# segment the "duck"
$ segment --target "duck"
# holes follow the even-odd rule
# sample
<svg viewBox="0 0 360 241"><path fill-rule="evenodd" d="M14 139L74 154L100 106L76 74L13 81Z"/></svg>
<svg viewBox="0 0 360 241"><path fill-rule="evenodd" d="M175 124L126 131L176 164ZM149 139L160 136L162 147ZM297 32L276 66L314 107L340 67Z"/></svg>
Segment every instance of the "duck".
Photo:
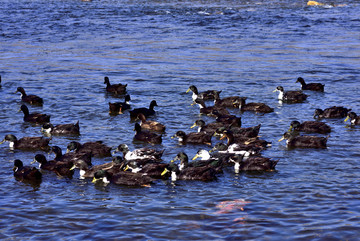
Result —
<svg viewBox="0 0 360 241"><path fill-rule="evenodd" d="M222 127L218 128L215 132L217 136L219 136L226 130L230 130L233 135L235 139L240 138L253 138L258 137L260 131L261 125L261 124L256 125L258 126L246 127L232 127L228 128Z"/></svg>
<svg viewBox="0 0 360 241"><path fill-rule="evenodd" d="M15 135L11 134L7 134L4 139L0 142L0 144L2 144L6 141L8 141L10 150L18 149L22 150L26 150L35 151L35 150L48 151L50 148L49 144L50 140L49 138L39 137L25 137L18 139Z"/></svg>
<svg viewBox="0 0 360 241"><path fill-rule="evenodd" d="M22 161L18 159L17 159L15 160L14 161L13 174L15 178L16 179L20 181L38 182L41 182L42 178L42 174L37 168L28 166L24 166Z"/></svg>
<svg viewBox="0 0 360 241"><path fill-rule="evenodd" d="M165 125L161 124L160 122L149 120L148 121L143 113L138 113L137 117L136 119L140 120L140 125L142 129L145 129L150 131L161 132L161 133L165 132L166 128Z"/></svg>
<svg viewBox="0 0 360 241"><path fill-rule="evenodd" d="M209 100L214 100L215 98L214 93L217 93L218 95L222 92L221 91L211 90L209 90L199 93L197 87L195 85L191 85L186 92L187 93L191 91L193 92L192 96L192 100L195 101L196 99Z"/></svg>
<svg viewBox="0 0 360 241"><path fill-rule="evenodd" d="M231 157L230 157L229 161L234 163L234 170L236 174L240 173L240 171L274 171L276 166L278 162L278 160L275 161L270 158L268 158L260 156L253 156L246 159L244 159L242 155L235 155Z"/></svg>
<svg viewBox="0 0 360 241"><path fill-rule="evenodd" d="M118 185L137 187L149 187L156 180L143 173L136 173L121 171L115 174L111 174L106 170L100 170L96 172L95 171L94 177L92 182L95 183L101 183L104 185L111 183Z"/></svg>
<svg viewBox="0 0 360 241"><path fill-rule="evenodd" d="M314 113L314 119L321 118L345 118L351 110L344 107L340 107L335 106L328 108L327 108L323 110L321 109L316 109Z"/></svg>
<svg viewBox="0 0 360 241"><path fill-rule="evenodd" d="M209 153L211 152L204 149L199 149L193 158L192 157L192 162L188 163L188 159L183 159L180 163L179 167L184 166L185 168L188 166L206 166L206 165L215 169L217 173L222 173L222 170L224 166L228 166L228 158L234 154L228 153ZM196 159L200 158L200 160Z"/></svg>
<svg viewBox="0 0 360 241"><path fill-rule="evenodd" d="M30 122L36 124L41 124L50 122L50 115L39 113L31 113L30 115L28 107L25 105L21 105L21 106L20 110L23 112L24 116L23 120L26 122Z"/></svg>
<svg viewBox="0 0 360 241"><path fill-rule="evenodd" d="M146 117L146 118L150 116L155 115L155 112L154 107L158 105L155 99L150 102L149 108L144 108L146 107L141 108L137 108L130 111L130 117L133 119L137 118L138 114L141 113Z"/></svg>
<svg viewBox="0 0 360 241"><path fill-rule="evenodd" d="M315 91L324 92L324 86L326 85L319 83L312 83L306 84L304 79L301 77L299 77L296 82L296 83L300 83L301 85L301 89L304 90L310 90Z"/></svg>
<svg viewBox="0 0 360 241"><path fill-rule="evenodd" d="M106 145L101 141L87 142L83 144L80 143L75 141L71 141L67 146L67 153L71 151L73 151L76 153L91 153L92 156L97 157L108 157L112 156L111 154L111 150L112 148Z"/></svg>
<svg viewBox="0 0 360 241"><path fill-rule="evenodd" d="M121 95L126 93L126 90L127 84L123 85L124 84L112 84L111 86L108 76L104 77L104 84L106 84L106 91L117 95Z"/></svg>
<svg viewBox="0 0 360 241"><path fill-rule="evenodd" d="M130 95L126 95L125 98L124 102L115 102L113 103L109 102L109 113L114 115L119 114L123 114L123 111L127 110L131 108L129 101L131 100Z"/></svg>
<svg viewBox="0 0 360 241"><path fill-rule="evenodd" d="M221 134L221 136L220 140L227 139L227 146L229 147L233 144L239 145L239 147L250 148L257 148L264 149L271 146L271 142L265 141L267 140L262 140L257 137L251 137L253 138L245 137L237 137L236 140L231 130L224 130Z"/></svg>
<svg viewBox="0 0 360 241"><path fill-rule="evenodd" d="M138 161L134 160L136 161L131 161L127 163L125 170L131 170L131 172L136 173L140 173L145 174L150 177L156 179L168 179L170 175L161 175L164 169L168 167L168 163L153 162L149 162L142 164Z"/></svg>
<svg viewBox="0 0 360 241"><path fill-rule="evenodd" d="M64 154L62 154L62 149L58 146L52 146L51 149L50 153L54 153L55 154L55 158L54 160L58 162L66 162L70 163L72 164L68 164L72 166L74 162L78 160L82 160L88 164L90 167L92 164L92 156L93 156L92 152L68 152Z"/></svg>
<svg viewBox="0 0 360 241"><path fill-rule="evenodd" d="M358 115L354 112L348 112L346 119L343 121L345 122L349 120L350 118L350 123L353 125L359 125L360 123L360 116L356 116Z"/></svg>
<svg viewBox="0 0 360 241"><path fill-rule="evenodd" d="M214 115L215 117L216 122L220 122L221 123L225 126L226 125L230 127L240 127L242 126L242 122L241 117L239 117L235 115L221 115L217 110L213 110L212 113L213 117Z"/></svg>
<svg viewBox="0 0 360 241"><path fill-rule="evenodd" d="M257 155L260 153L261 149L261 148L254 147L247 145L242 145L235 143L234 143L230 145L229 146L224 143L217 143L209 152L209 153L213 153L216 151L220 154L227 154L238 155L242 155L244 159L246 159L250 156L253 155Z"/></svg>
<svg viewBox="0 0 360 241"><path fill-rule="evenodd" d="M134 131L135 129L134 141L139 141L148 143L153 144L161 144L162 142L162 135L157 135L159 134L154 133L144 130L142 130L142 128L139 123L135 123L135 126Z"/></svg>
<svg viewBox="0 0 360 241"><path fill-rule="evenodd" d="M229 111L227 109L220 107L213 106L207 107L205 104L204 100L199 98L195 100L194 103L198 105L200 109L200 114L204 114L210 116L214 115L213 114L214 109L215 110L217 111L219 115L230 115Z"/></svg>
<svg viewBox="0 0 360 241"><path fill-rule="evenodd" d="M60 161L51 160L53 161L47 161L46 157L42 154L37 154L34 158L33 162L32 163L38 162L39 164L39 168L42 170L50 171L61 177L65 177L72 178L74 171L70 169L72 166L72 162Z"/></svg>
<svg viewBox="0 0 360 241"><path fill-rule="evenodd" d="M178 140L181 145L192 144L201 144L212 145L211 139L212 137L212 135L204 132L194 132L186 134L184 131L178 131L170 138L178 138Z"/></svg>
<svg viewBox="0 0 360 241"><path fill-rule="evenodd" d="M292 103L299 103L303 102L307 99L308 95L305 94L301 91L288 91L284 92L284 88L282 86L278 86L273 92L279 91L278 99L285 102Z"/></svg>
<svg viewBox="0 0 360 241"><path fill-rule="evenodd" d="M230 108L238 108L238 106L234 106L234 102L239 101L242 99L246 99L246 97L234 96L225 97L222 99L220 99L219 93L215 91L213 94L214 94L214 105L215 107Z"/></svg>
<svg viewBox="0 0 360 241"><path fill-rule="evenodd" d="M44 123L41 129L41 131L48 135L80 135L80 131L79 122L78 120L75 124L61 124L54 126L53 124L49 123Z"/></svg>
<svg viewBox="0 0 360 241"><path fill-rule="evenodd" d="M32 105L36 105L41 106L43 105L43 99L40 97L36 95L27 95L23 87L18 87L15 93L21 92L21 97L20 97L22 102L24 102L28 103Z"/></svg>
<svg viewBox="0 0 360 241"><path fill-rule="evenodd" d="M212 181L217 180L216 174L216 170L213 168L208 166L188 167L187 167L180 171L179 166L174 163L170 163L167 168L166 167L162 173L162 175L166 175L171 172L171 181L174 182L178 180L195 180L208 182Z"/></svg>
<svg viewBox="0 0 360 241"><path fill-rule="evenodd" d="M70 169L70 170L79 169L79 178L82 179L89 178L93 178L95 173L100 170L109 170L116 167L119 171L124 168L124 161L121 157L117 156L118 157L113 157L112 161L102 164L90 167L89 166L85 161L81 160L76 160L73 165Z"/></svg>
<svg viewBox="0 0 360 241"><path fill-rule="evenodd" d="M314 121L306 121L301 123L298 121L292 121L290 125L290 127L289 131L296 131L309 133L313 133L326 134L331 132L331 127L325 123L324 122Z"/></svg>
<svg viewBox="0 0 360 241"><path fill-rule="evenodd" d="M301 136L297 134L299 133L293 132L285 132L279 142L285 139L288 148L314 148L325 149L327 148L327 144L328 136L327 137L309 136Z"/></svg>
<svg viewBox="0 0 360 241"><path fill-rule="evenodd" d="M192 128L198 127L198 128L197 132L200 133L200 132L209 133L211 135L213 135L217 129L224 126L224 124L219 122L215 122L207 124L206 124L204 120L199 119L194 122L194 124L189 128L193 129Z"/></svg>
<svg viewBox="0 0 360 241"><path fill-rule="evenodd" d="M245 98L241 98L239 99L234 101L233 104L234 106L238 106L240 110L240 112L251 111L259 113L269 113L274 112L274 108L272 108L269 106L263 103L257 103L253 102L249 103L246 103Z"/></svg>
<svg viewBox="0 0 360 241"><path fill-rule="evenodd" d="M162 161L161 158L165 150L158 150L145 147L131 151L130 150L127 144L120 144L115 150L113 153L114 154L118 152L122 152L124 160L128 161L142 159L149 159L158 162Z"/></svg>

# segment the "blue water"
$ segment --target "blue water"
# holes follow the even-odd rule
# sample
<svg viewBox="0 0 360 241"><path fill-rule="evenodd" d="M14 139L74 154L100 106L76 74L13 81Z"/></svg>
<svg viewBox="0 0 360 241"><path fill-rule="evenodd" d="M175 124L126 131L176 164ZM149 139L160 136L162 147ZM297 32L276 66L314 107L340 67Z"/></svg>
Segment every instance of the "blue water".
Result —
<svg viewBox="0 0 360 241"><path fill-rule="evenodd" d="M90 180L80 180L76 172L73 179L60 178L50 174L44 175L41 185L36 187L16 181L12 174L13 160L20 159L28 166L36 153L19 151L11 152L6 144L0 145L0 156L2 164L0 171L1 206L0 213L0 238L4 240L119 240L125 239L154 240L215 240L357 240L360 228L359 186L360 127L351 127L339 119L324 120L332 127L327 150L304 149L287 150L284 142L277 142L293 120L311 120L314 109L342 105L360 114L359 96L360 56L360 4L355 0L346 2L346 6L307 7L305 1L133 1L14 1L0 0L0 73L2 77L0 92L0 138L11 133L20 138L26 136L41 136L40 127L23 122L19 95L14 93L19 86L24 87L28 94L37 94L44 98L44 107L29 107L31 112L50 113L53 124L74 123L80 121L81 137L53 137L50 143L64 149L71 140L83 142L100 140L113 147L125 142L132 149L146 146L132 142L134 122L130 122L129 113L111 117L108 112L108 103L120 100L106 93L103 78L109 76L111 83L127 83L133 107L147 107L153 98L158 101L157 114L153 119L165 124L167 128L162 144L152 148L165 149L164 162L170 161L180 150L193 157L199 148L210 149L206 146L178 145L176 140L169 138L179 130L191 133L190 127L198 117L210 122L212 118L200 116L198 108L191 105L191 94L184 93L192 83L201 90L212 89L222 90L221 97L236 95L248 97L248 101L264 102L275 109L274 113L262 115L231 110L233 114L241 115L244 128L262 123L260 137L273 143L262 155L279 161L275 171L261 174L243 173L235 174L230 167L213 182L179 181L173 184L169 181L158 181L149 188L130 188L112 185L104 187L94 186ZM304 104L280 104L273 90L281 84L287 91L301 88L295 81L300 75L309 82L325 83L325 93L306 92L310 96ZM218 206L235 199L237 204L224 211ZM94 165L106 162L112 158L94 158Z"/></svg>

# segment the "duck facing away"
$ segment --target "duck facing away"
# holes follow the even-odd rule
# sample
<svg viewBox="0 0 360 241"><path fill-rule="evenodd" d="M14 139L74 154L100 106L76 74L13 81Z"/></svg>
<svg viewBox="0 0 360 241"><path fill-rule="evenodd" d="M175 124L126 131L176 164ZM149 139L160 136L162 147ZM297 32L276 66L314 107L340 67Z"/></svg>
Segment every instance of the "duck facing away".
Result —
<svg viewBox="0 0 360 241"><path fill-rule="evenodd" d="M285 139L287 144L288 149L289 148L315 148L326 149L327 147L327 143L328 137L308 136L302 136L298 135L294 132L285 132L283 136L279 141L279 142Z"/></svg>
<svg viewBox="0 0 360 241"><path fill-rule="evenodd" d="M301 85L301 89L304 90L310 90L315 91L324 92L324 86L326 85L319 83L312 83L306 84L304 79L301 77L299 77L296 82L296 83L300 83Z"/></svg>
<svg viewBox="0 0 360 241"><path fill-rule="evenodd" d="M46 123L42 125L41 131L48 135L80 135L80 131L79 122L78 120L75 124L61 124L54 126L54 125L50 123Z"/></svg>
<svg viewBox="0 0 360 241"><path fill-rule="evenodd" d="M245 98L241 98L241 99L234 101L233 104L234 106L238 106L240 110L240 112L249 111L251 111L261 113L270 113L274 111L274 109L263 103L257 103L253 102L249 103L246 103Z"/></svg>
<svg viewBox="0 0 360 241"><path fill-rule="evenodd" d="M191 85L186 92L187 93L191 91L193 92L192 96L192 100L195 101L196 99L209 100L214 100L215 98L214 93L217 93L218 95L222 92L221 91L211 90L209 90L199 93L197 87L193 85Z"/></svg>
<svg viewBox="0 0 360 241"><path fill-rule="evenodd" d="M235 155L231 157L230 157L229 161L234 163L234 167L235 173L239 173L241 171L274 171L276 166L278 162L265 157L259 156L252 156L246 159L244 159L242 155Z"/></svg>
<svg viewBox="0 0 360 241"><path fill-rule="evenodd" d="M229 111L225 108L222 107L212 106L207 107L204 101L204 100L198 98L193 102L198 105L200 109L200 114L204 114L206 115L213 116L213 111L215 110L217 111L219 115L230 115Z"/></svg>
<svg viewBox="0 0 360 241"><path fill-rule="evenodd" d="M34 151L37 150L48 151L50 148L49 144L50 140L50 139L42 137L24 137L20 139L17 139L15 135L9 134L5 136L5 137L0 143L1 144L2 144L6 141L10 142L9 143L9 148L12 150L17 149L26 150L30 150Z"/></svg>
<svg viewBox="0 0 360 241"><path fill-rule="evenodd" d="M353 125L360 125L360 116L356 116L358 115L354 112L349 112L345 120L343 121L345 122L349 120L350 118L350 123Z"/></svg>
<svg viewBox="0 0 360 241"><path fill-rule="evenodd" d="M123 85L124 84L110 84L109 78L108 77L104 77L104 84L106 84L106 91L117 95L121 95L126 93L126 90L127 84Z"/></svg>
<svg viewBox="0 0 360 241"><path fill-rule="evenodd" d="M314 119L321 118L345 118L351 110L343 107L332 106L334 107L327 108L323 110L321 109L316 109L314 113Z"/></svg>
<svg viewBox="0 0 360 241"><path fill-rule="evenodd" d="M236 104L234 107L234 102L239 101L241 100L239 99L246 99L246 97L234 96L225 97L222 99L220 99L219 93L215 91L214 94L214 98L215 98L214 102L214 106L219 107L234 108L238 108L238 106Z"/></svg>
<svg viewBox="0 0 360 241"><path fill-rule="evenodd" d="M99 183L99 182L106 185L110 183L117 184L115 185L120 185L136 187L147 187L155 181L156 180L150 177L145 174L140 173L136 173L121 171L117 173L112 175L112 174L105 170L99 170L94 174L93 183Z"/></svg>
<svg viewBox="0 0 360 241"><path fill-rule="evenodd" d="M34 167L24 166L22 161L18 159L14 160L14 165L13 169L14 173L13 174L16 180L17 179L18 181L31 182L41 182L42 178L42 174L38 169Z"/></svg>
<svg viewBox="0 0 360 241"><path fill-rule="evenodd" d="M325 123L324 122L314 121L306 121L301 123L298 121L292 121L290 125L290 127L289 131L296 131L309 133L313 133L326 134L331 132L331 127Z"/></svg>
<svg viewBox="0 0 360 241"><path fill-rule="evenodd" d="M164 132L166 128L165 125L161 124L160 122L149 120L148 121L143 113L139 113L136 118L140 120L140 125L142 129L145 129L151 131L160 132Z"/></svg>
<svg viewBox="0 0 360 241"><path fill-rule="evenodd" d="M133 119L137 118L138 114L141 113L147 118L148 117L152 115L155 115L155 112L154 107L158 105L155 99L150 102L149 108L145 108L145 107L133 109L134 110L130 111L130 117Z"/></svg>
<svg viewBox="0 0 360 241"><path fill-rule="evenodd" d="M40 97L36 95L27 95L23 87L18 87L16 93L20 92L21 94L21 101L28 103L32 105L43 105L43 99Z"/></svg>
<svg viewBox="0 0 360 241"><path fill-rule="evenodd" d="M139 123L135 123L135 126L134 131L135 129L134 141L139 141L148 143L153 144L161 144L162 142L162 135L157 135L159 134L154 133L144 130L142 130L142 128Z"/></svg>
<svg viewBox="0 0 360 241"><path fill-rule="evenodd" d="M171 181L174 182L177 180L194 180L203 181L207 182L216 180L217 178L215 169L212 168L208 166L190 167L185 168L181 170L179 169L178 165L174 163L170 163L167 168L165 168L161 175L165 175L170 172L171 174Z"/></svg>
<svg viewBox="0 0 360 241"><path fill-rule="evenodd" d="M26 122L29 122L37 124L41 124L50 122L50 115L39 113L31 113L30 115L28 107L25 105L21 105L21 106L20 110L23 112L24 116L23 120Z"/></svg>
<svg viewBox="0 0 360 241"><path fill-rule="evenodd" d="M80 143L75 141L73 141L69 143L67 147L67 152L73 151L76 153L91 153L92 156L99 157L110 157L111 155L111 148L104 144L103 143L102 141L88 142L87 142L83 144Z"/></svg>
<svg viewBox="0 0 360 241"><path fill-rule="evenodd" d="M305 94L301 91L287 91L285 92L283 87L282 86L278 86L273 92L279 91L278 99L285 102L292 103L299 103L303 102L307 99L308 95Z"/></svg>

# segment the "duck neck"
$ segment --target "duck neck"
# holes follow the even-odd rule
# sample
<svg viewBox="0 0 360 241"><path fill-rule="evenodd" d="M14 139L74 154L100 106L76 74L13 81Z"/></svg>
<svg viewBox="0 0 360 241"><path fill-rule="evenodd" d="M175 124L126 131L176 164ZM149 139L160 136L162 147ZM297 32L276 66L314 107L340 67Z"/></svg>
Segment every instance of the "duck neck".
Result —
<svg viewBox="0 0 360 241"><path fill-rule="evenodd" d="M175 171L172 171L171 174L171 181L174 182L177 180L177 175Z"/></svg>
<svg viewBox="0 0 360 241"><path fill-rule="evenodd" d="M235 162L234 167L234 169L235 173L239 173L240 171L240 163L239 162Z"/></svg>

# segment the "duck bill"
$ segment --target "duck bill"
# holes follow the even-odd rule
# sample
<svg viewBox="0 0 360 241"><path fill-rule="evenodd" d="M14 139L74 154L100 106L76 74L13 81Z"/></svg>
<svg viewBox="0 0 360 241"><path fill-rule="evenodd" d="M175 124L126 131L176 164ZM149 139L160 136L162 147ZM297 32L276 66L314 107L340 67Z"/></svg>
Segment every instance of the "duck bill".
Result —
<svg viewBox="0 0 360 241"><path fill-rule="evenodd" d="M348 115L344 121L345 122L349 120L349 116Z"/></svg>
<svg viewBox="0 0 360 241"><path fill-rule="evenodd" d="M163 172L162 171L161 176L163 176L170 171L166 168L165 168Z"/></svg>
<svg viewBox="0 0 360 241"><path fill-rule="evenodd" d="M29 164L35 164L36 163L36 159L34 158L32 162Z"/></svg>
<svg viewBox="0 0 360 241"><path fill-rule="evenodd" d="M129 169L129 165L126 165L126 166L123 171L127 171Z"/></svg>
<svg viewBox="0 0 360 241"><path fill-rule="evenodd" d="M199 156L197 153L192 159L192 160L196 160Z"/></svg>
<svg viewBox="0 0 360 241"><path fill-rule="evenodd" d="M192 128L196 127L196 123L195 123L189 128L193 129Z"/></svg>
<svg viewBox="0 0 360 241"><path fill-rule="evenodd" d="M96 183L99 179L98 179L94 177L92 180L92 183Z"/></svg>
<svg viewBox="0 0 360 241"><path fill-rule="evenodd" d="M186 93L187 93L191 90L189 89L191 88L187 89Z"/></svg>
<svg viewBox="0 0 360 241"><path fill-rule="evenodd" d="M272 91L275 92L278 90L276 89L274 90Z"/></svg>
<svg viewBox="0 0 360 241"><path fill-rule="evenodd" d="M279 139L278 142L280 142L284 140L286 138L283 137Z"/></svg>
<svg viewBox="0 0 360 241"><path fill-rule="evenodd" d="M0 144L3 144L5 141L5 139L1 141Z"/></svg>
<svg viewBox="0 0 360 241"><path fill-rule="evenodd" d="M74 170L76 167L74 164L69 170Z"/></svg>
<svg viewBox="0 0 360 241"><path fill-rule="evenodd" d="M225 139L225 135L221 135L220 140L221 140Z"/></svg>

